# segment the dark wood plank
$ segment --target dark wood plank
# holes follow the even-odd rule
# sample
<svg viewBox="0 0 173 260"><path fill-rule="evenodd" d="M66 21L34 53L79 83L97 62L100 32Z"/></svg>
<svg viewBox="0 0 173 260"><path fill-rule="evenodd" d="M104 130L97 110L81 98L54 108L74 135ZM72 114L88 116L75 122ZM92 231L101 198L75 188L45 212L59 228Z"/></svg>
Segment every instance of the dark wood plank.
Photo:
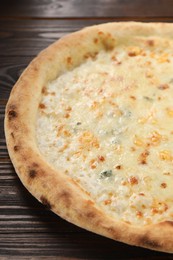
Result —
<svg viewBox="0 0 173 260"><path fill-rule="evenodd" d="M34 57L34 56L9 56L0 56L0 80L1 84L0 89L0 117L1 123L3 123L5 108L6 103L12 88L15 83L21 74L24 69L26 68L29 63ZM0 134L0 138L2 138L1 135L1 131Z"/></svg>
<svg viewBox="0 0 173 260"><path fill-rule="evenodd" d="M40 17L51 18L74 17L132 17L149 17L151 16L156 17L160 16L165 17L169 17L173 15L172 0L155 0L151 1L147 0L109 0L110 1L99 0L95 1L91 0L83 0L85 1L77 0L65 0L67 1L59 0L46 0L42 1L38 0L23 1L21 0L15 1L15 5L13 0L1 0L0 16L23 17Z"/></svg>
<svg viewBox="0 0 173 260"><path fill-rule="evenodd" d="M0 19L0 45L1 51L0 56L28 56L35 55L44 48L46 47L54 41L67 34L78 30L86 26L102 23L106 22L108 20L83 20L79 22L78 20L45 20L47 21L41 20L10 20L6 19L4 20Z"/></svg>

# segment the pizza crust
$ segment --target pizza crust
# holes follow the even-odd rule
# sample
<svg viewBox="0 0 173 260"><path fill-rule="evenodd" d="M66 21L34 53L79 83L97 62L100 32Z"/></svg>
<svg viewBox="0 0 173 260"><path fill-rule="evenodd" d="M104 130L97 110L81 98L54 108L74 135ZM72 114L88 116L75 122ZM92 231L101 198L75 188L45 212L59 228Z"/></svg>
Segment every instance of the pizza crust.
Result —
<svg viewBox="0 0 173 260"><path fill-rule="evenodd" d="M173 252L173 222L169 221L143 226L135 226L115 219L105 214L94 202L85 190L73 180L61 172L57 172L49 163L47 163L37 147L35 130L38 106L41 99L42 91L47 82L52 81L67 70L71 70L84 62L85 58L89 56L94 59L95 55L102 49L109 51L122 42L128 41L136 35L143 36L152 36L173 39L173 28L171 24L151 23L119 22L121 23L110 23L86 28L80 31L64 37L50 46L39 54L31 63L18 80L12 91L6 108L5 125L5 133L10 157L17 173L22 182L32 195L44 204L51 210L68 221L83 228L118 241L124 242L128 244L171 253Z"/></svg>

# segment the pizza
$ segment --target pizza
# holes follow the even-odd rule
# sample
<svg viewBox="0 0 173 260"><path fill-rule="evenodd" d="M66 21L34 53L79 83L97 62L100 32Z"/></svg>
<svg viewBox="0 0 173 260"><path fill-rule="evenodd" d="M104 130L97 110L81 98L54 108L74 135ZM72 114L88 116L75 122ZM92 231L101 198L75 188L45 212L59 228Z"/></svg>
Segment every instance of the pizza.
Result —
<svg viewBox="0 0 173 260"><path fill-rule="evenodd" d="M173 253L173 247L173 24L159 23L118 22L92 26L66 36L54 43L44 50L30 63L13 88L6 108L5 125L6 138L9 154L17 174L30 193L51 210L61 217L78 226L109 238L129 244L159 251Z"/></svg>

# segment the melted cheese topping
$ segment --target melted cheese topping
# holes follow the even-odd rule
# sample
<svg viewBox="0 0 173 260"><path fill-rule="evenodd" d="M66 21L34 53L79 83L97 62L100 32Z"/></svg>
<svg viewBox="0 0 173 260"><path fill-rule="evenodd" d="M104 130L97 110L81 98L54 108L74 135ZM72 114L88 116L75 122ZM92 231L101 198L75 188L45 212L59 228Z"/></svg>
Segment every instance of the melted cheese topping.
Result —
<svg viewBox="0 0 173 260"><path fill-rule="evenodd" d="M140 39L136 45L132 46L125 45L108 52L102 51L94 58L89 58L80 66L63 74L43 88L43 94L39 109L36 131L38 146L47 161L56 169L62 171L81 185L90 195L100 208L104 210L108 215L136 225L142 225L159 222L166 219L173 220L173 118L173 53L168 41L159 42L158 46L153 39Z"/></svg>

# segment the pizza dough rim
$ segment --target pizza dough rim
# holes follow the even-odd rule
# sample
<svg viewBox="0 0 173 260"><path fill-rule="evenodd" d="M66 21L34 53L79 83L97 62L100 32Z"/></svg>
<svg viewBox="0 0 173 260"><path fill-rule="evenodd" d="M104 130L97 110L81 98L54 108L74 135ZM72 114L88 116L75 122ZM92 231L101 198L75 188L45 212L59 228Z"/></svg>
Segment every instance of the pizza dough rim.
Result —
<svg viewBox="0 0 173 260"><path fill-rule="evenodd" d="M51 45L40 53L30 64L23 73L13 88L8 102L6 107L5 120L5 132L7 145L10 157L17 173L24 186L28 189L30 193L54 212L68 221L88 230L115 240L142 247L165 252L173 252L173 221L165 221L157 224L153 224L145 226L137 226L125 223L114 219L108 216L96 206L87 193L74 181L60 172L54 170L44 159L37 147L36 143L34 122L35 122L42 90L46 81L52 80L67 69L71 69L81 63L85 54L93 56L101 49L111 50L115 43L110 33L115 32L117 39L122 36L128 40L132 35L160 36L168 38L173 38L173 25L165 23L116 22L89 27L64 37Z"/></svg>

